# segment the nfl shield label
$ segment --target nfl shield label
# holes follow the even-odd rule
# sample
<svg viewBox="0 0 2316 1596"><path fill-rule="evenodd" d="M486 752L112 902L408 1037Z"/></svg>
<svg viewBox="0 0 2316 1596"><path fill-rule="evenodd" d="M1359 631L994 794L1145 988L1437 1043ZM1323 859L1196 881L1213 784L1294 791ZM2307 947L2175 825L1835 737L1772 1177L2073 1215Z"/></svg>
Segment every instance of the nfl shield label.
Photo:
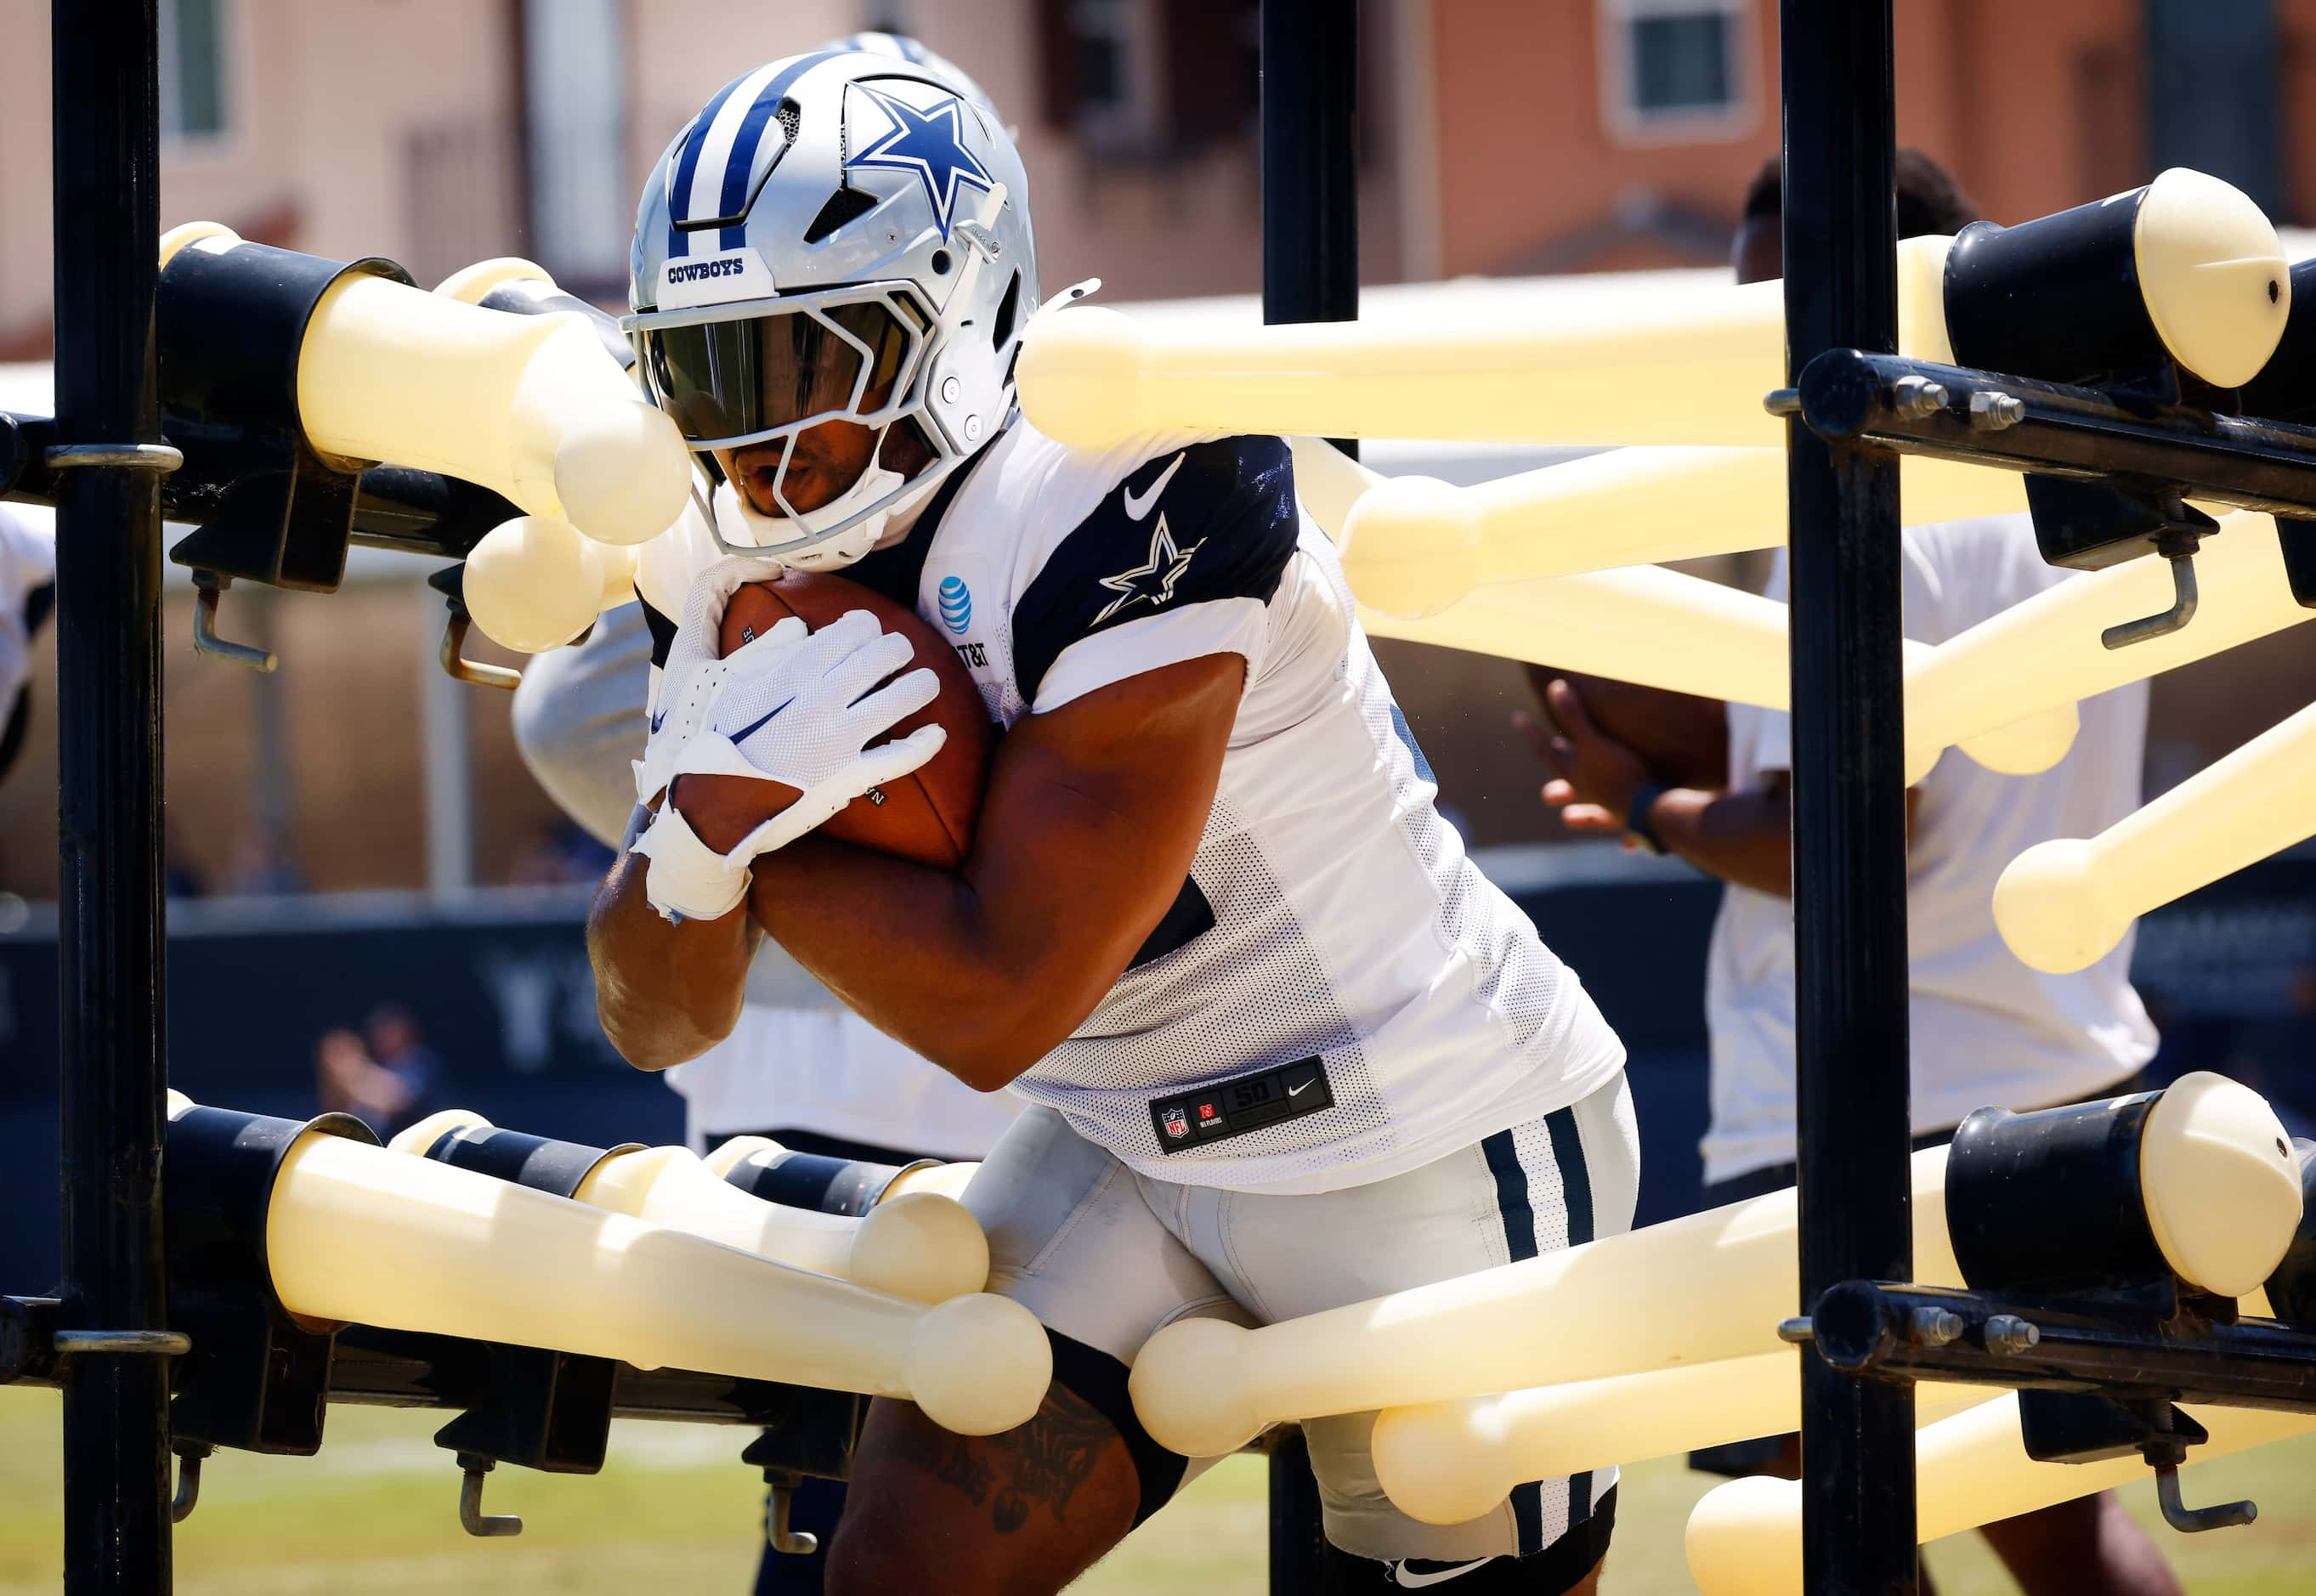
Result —
<svg viewBox="0 0 2316 1596"><path fill-rule="evenodd" d="M1168 1138L1179 1140L1189 1135L1189 1125L1186 1112L1182 1108L1170 1108L1164 1112L1163 1124Z"/></svg>

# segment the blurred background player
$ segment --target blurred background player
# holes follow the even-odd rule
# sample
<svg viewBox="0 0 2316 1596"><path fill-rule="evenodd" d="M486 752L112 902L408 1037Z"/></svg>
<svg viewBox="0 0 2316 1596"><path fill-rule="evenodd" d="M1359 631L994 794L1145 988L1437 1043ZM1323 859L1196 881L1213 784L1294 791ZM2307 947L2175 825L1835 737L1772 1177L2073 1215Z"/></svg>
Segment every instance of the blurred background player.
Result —
<svg viewBox="0 0 2316 1596"><path fill-rule="evenodd" d="M52 522L0 502L0 776L4 776L25 745L31 716L31 638L53 607L55 585L55 551Z"/></svg>
<svg viewBox="0 0 2316 1596"><path fill-rule="evenodd" d="M668 1084L685 1099L688 1140L701 1152L739 1135L762 1135L799 1152L901 1165L923 1158L978 1160L1023 1107L1011 1095L978 1093L867 1024L767 939L748 974L745 1003L732 1035L700 1057L664 1073ZM616 848L635 804L632 762L644 752L652 640L638 603L604 613L585 642L534 657L515 692L512 714L518 748L542 788L588 833ZM790 1527L819 1537L820 1547L809 1556L764 1552L755 1589L763 1596L818 1592L845 1493L842 1483L808 1477L794 1493Z"/></svg>
<svg viewBox="0 0 2316 1596"><path fill-rule="evenodd" d="M2037 776L1999 776L1951 748L1907 798L1911 1104L1918 1146L1943 1143L1969 1111L1989 1104L2026 1110L2129 1091L2155 1050L2156 1034L2128 977L2133 935L2085 971L2055 976L2027 969L2000 941L1990 905L2001 868L2031 845L2054 837L2095 835L2139 807L2149 690L2143 681L2081 703L2080 734L2066 758ZM1795 966L1791 900L1788 715L1729 703L1724 734L1709 701L1619 685L1598 694L1605 713L1596 718L1580 683L1542 673L1544 715L1517 718L1552 777L1542 791L1573 830L1624 833L1648 851L1674 853L1727 884L1707 958L1711 1123L1703 1146L1708 1208L1795 1184ZM1907 637L1935 645L2071 576L2041 560L2030 518L2021 514L1903 530L1902 602ZM1985 1528L1985 1537L2030 1596L2175 1596L2179 1589L2153 1543L2108 1492ZM1899 234L1954 234L1977 218L1947 172L1911 148L1897 162ZM1740 281L1781 277L1779 166L1772 160L1750 185L1733 252ZM1696 1465L1723 1472L1797 1474L1798 1439L1789 1436L1696 1453ZM1603 722L1613 720L1661 749L1684 727L1695 749L1651 765ZM1786 599L1786 551L1775 550L1767 596ZM1725 787L1697 778L1725 747Z"/></svg>

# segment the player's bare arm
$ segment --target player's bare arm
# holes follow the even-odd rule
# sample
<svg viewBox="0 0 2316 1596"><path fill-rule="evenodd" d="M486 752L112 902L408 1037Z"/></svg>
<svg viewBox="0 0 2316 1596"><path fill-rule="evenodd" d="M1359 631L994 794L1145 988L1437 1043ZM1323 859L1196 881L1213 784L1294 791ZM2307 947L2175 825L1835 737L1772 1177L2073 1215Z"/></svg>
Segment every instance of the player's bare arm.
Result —
<svg viewBox="0 0 2316 1596"><path fill-rule="evenodd" d="M645 896L646 860L623 850L591 906L587 935L601 1023L622 1057L637 1068L658 1071L695 1057L730 1034L739 1017L745 975L762 933L744 912L716 919L670 923L650 906ZM630 826L629 844L640 825Z"/></svg>
<svg viewBox="0 0 2316 1596"><path fill-rule="evenodd" d="M1107 686L1054 710L1023 718L999 745L972 853L962 874L950 874L815 835L757 860L749 905L757 923L866 1018L974 1086L994 1091L1030 1066L1074 1030L1118 978L1181 890L1206 822L1243 684L1244 663L1237 655L1216 655L1169 665ZM724 784L717 812L691 818L725 834L751 823L738 784ZM692 798L681 785L675 800L689 812Z"/></svg>
<svg viewBox="0 0 2316 1596"><path fill-rule="evenodd" d="M1783 897L1791 896L1791 786L1785 771L1764 772L1759 785L1730 790L1682 787L1659 789L1649 805L1648 825L1663 847L1718 879ZM1532 749L1552 775L1541 793L1572 831L1629 833L1635 799L1652 785L1649 768L1639 753L1599 727L1574 685L1557 680L1546 688L1544 715L1517 718ZM1907 792L1907 824L1911 831L1920 795L1913 789Z"/></svg>

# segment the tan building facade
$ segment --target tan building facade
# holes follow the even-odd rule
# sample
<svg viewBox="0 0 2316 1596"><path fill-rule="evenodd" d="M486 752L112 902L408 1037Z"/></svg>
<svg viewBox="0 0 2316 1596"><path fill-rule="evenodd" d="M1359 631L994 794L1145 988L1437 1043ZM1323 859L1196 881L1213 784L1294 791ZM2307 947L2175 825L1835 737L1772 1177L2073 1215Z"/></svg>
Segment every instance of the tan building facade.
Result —
<svg viewBox="0 0 2316 1596"><path fill-rule="evenodd" d="M973 73L1015 121L1031 181L1046 290L1099 275L1114 300L1252 291L1260 280L1253 0L158 0L165 29L164 221L216 218L263 240L334 256L388 255L428 284L476 258L529 253L599 299L618 299L634 197L669 137L725 80L755 64L869 25L900 25ZM1721 261L1743 186L1777 145L1774 0L1362 0L1361 266L1367 281L1709 263ZM334 597L230 594L227 635L270 626L284 670L259 679L191 654L185 594L171 607L169 794L178 856L212 884L232 877L253 850L253 816L316 887L411 887L430 879L426 750L448 736L466 752L476 825L452 878L508 880L553 816L512 756L503 697L473 692L450 732L423 677L441 613L411 574ZM2018 220L2133 185L2214 115L2178 85L2165 0L1909 0L1898 8L1901 137L1947 159L1991 217ZM1393 680L1479 842L1515 841L1550 831L1503 721L1526 690L1503 662L1394 649ZM0 107L0 361L45 358L49 343L47 0L1 0ZM2254 53L2273 123L2260 179L2279 218L2316 219L2316 0L2200 0L2208 46ZM2178 745L2169 777L2276 718L2275 680L2303 679L2309 649L2294 635L2165 682L2154 742ZM0 892L54 893L53 741L40 736L0 798ZM2210 71L2204 87L2253 102L2240 76Z"/></svg>
<svg viewBox="0 0 2316 1596"><path fill-rule="evenodd" d="M208 217L316 254L391 255L429 281L481 254L528 250L596 290L617 290L624 228L646 170L673 132L726 79L753 65L868 26L900 25L974 73L1013 119L1032 180L1048 285L1100 274L1121 299L1245 291L1259 281L1259 186L1254 160L1256 0L158 0L165 28L165 218ZM1743 185L1777 146L1774 0L1361 0L1362 275L1372 281L1709 263L1718 259ZM1991 217L2019 220L2143 182L2154 165L2192 156L2252 188L2283 220L2316 218L2316 0L1911 0L1897 9L1901 138L1949 161ZM13 156L0 182L0 360L46 352L47 0L0 0L0 36L26 45L0 56L0 126ZM2197 135L2247 106L2227 139Z"/></svg>

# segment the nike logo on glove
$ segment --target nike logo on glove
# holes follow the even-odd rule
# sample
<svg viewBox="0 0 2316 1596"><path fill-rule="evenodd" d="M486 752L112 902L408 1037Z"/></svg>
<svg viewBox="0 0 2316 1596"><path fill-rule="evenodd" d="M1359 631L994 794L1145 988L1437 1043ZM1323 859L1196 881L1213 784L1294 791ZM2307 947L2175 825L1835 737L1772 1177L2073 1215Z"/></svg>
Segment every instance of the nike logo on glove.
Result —
<svg viewBox="0 0 2316 1596"><path fill-rule="evenodd" d="M661 730L667 715L667 710L662 710L651 718L649 728L650 735L655 735Z"/></svg>
<svg viewBox="0 0 2316 1596"><path fill-rule="evenodd" d="M1161 495L1171 478L1186 459L1186 452L1177 455L1145 494L1138 497L1129 487L1123 490L1123 504L1129 521L1137 522L1145 518Z"/></svg>
<svg viewBox="0 0 2316 1596"><path fill-rule="evenodd" d="M742 729L729 735L729 740L735 745L742 743L795 701L793 696Z"/></svg>
<svg viewBox="0 0 2316 1596"><path fill-rule="evenodd" d="M1483 1566L1494 1559L1483 1558L1422 1573L1414 1572L1409 1565L1410 1560L1403 1561L1394 1566L1391 1583L1400 1588L1421 1588L1437 1585Z"/></svg>

